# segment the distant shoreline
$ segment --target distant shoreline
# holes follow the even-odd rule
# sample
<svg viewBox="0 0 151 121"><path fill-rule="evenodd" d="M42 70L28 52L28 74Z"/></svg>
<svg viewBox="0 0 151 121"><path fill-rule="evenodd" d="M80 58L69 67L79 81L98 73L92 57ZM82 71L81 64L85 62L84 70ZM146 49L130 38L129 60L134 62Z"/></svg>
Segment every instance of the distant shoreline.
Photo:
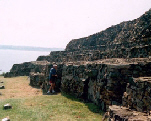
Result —
<svg viewBox="0 0 151 121"><path fill-rule="evenodd" d="M25 62L27 62L36 61L39 56L45 56L49 55L52 51L32 51L22 50L6 49L0 49L0 71L1 69L0 74L2 74L4 72L9 72L13 65L15 64L19 64Z"/></svg>
<svg viewBox="0 0 151 121"><path fill-rule="evenodd" d="M62 51L65 49L61 48L48 48L40 47L26 46L20 46L6 45L0 45L0 49L7 50L14 50L27 51L44 51L42 52L46 51L44 52L57 51Z"/></svg>

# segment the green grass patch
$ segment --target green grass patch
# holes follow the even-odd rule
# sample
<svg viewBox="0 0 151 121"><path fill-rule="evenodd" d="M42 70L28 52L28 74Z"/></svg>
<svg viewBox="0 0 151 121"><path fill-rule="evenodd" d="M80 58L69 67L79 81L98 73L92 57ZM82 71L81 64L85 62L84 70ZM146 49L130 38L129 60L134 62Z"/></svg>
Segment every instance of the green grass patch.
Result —
<svg viewBox="0 0 151 121"><path fill-rule="evenodd" d="M40 121L45 120L43 121L57 120L55 121L61 120L59 121L65 120L63 121L70 120L83 120L93 120L100 121L102 118L103 112L100 112L98 108L98 107L91 103L84 103L77 100L78 99L73 100L74 98L71 99L61 95L62 94L57 94L59 95L46 95L29 98L19 99L5 99L0 101L0 117L1 119L7 117L5 116L9 116L11 120L20 121L20 120L25 121ZM3 109L3 105L8 104L6 103L10 103L11 104L13 108L11 109L5 110Z"/></svg>
<svg viewBox="0 0 151 121"><path fill-rule="evenodd" d="M41 95L35 95L36 92L37 93L38 89L36 90L30 87L28 82L27 81L27 77L23 77L7 78L0 77L0 80L4 81L4 86L5 84L6 88L2 90L1 89L2 95L0 95L0 120L8 116L10 117L10 120L15 121L66 121L101 121L103 116L104 112L101 112L98 106L97 106L92 103L84 103L79 99L67 94L59 93L55 95ZM8 103L12 104L12 109L3 110L3 106ZM17 95L15 96L11 98L12 95ZM35 93L31 95L28 94L33 93ZM21 93L24 96L20 96Z"/></svg>

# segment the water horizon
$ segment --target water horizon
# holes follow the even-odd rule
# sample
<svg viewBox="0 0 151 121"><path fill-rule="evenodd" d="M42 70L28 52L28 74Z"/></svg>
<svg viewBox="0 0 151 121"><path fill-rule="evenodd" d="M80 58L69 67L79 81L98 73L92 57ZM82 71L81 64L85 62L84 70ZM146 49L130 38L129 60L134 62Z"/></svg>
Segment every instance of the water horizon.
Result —
<svg viewBox="0 0 151 121"><path fill-rule="evenodd" d="M4 71L4 73L9 72L13 65L16 64L20 64L25 62L36 61L36 59L40 56L44 55L48 55L51 53L47 51L48 52L44 51L28 51L14 50L4 49L0 49L0 73L1 75Z"/></svg>

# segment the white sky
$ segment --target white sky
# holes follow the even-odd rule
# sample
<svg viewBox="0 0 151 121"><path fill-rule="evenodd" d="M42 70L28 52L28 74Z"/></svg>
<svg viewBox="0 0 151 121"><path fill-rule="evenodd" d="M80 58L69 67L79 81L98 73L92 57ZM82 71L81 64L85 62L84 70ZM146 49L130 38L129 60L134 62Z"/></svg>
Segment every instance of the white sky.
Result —
<svg viewBox="0 0 151 121"><path fill-rule="evenodd" d="M82 38L100 31L104 30L112 25L116 25L123 21L133 20L139 17L151 8L151 0L0 0L0 45L23 45L27 46L52 47L65 48L70 40L75 39Z"/></svg>

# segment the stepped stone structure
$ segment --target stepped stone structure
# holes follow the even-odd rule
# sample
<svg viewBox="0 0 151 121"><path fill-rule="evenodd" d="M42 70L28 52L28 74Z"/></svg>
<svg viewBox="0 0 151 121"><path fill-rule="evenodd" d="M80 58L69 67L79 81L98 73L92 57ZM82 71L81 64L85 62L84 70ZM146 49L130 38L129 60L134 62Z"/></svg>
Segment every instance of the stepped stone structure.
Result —
<svg viewBox="0 0 151 121"><path fill-rule="evenodd" d="M48 56L39 56L36 61L49 61L50 59L50 55L46 55Z"/></svg>
<svg viewBox="0 0 151 121"><path fill-rule="evenodd" d="M46 61L33 61L31 62L25 62L21 64L14 64L11 70L9 71L11 72L7 72L4 77L6 78L7 77L22 76L29 76L29 73L32 72L40 72L38 73L44 72L45 68L47 64L50 64L50 62Z"/></svg>
<svg viewBox="0 0 151 121"><path fill-rule="evenodd" d="M97 33L83 38L73 40L69 42L64 51L52 51L49 55L45 56L39 56L36 61L32 62L28 62L21 64L14 64L10 72L5 75L5 77L19 76L26 75L30 76L30 84L33 86L40 86L47 91L49 71L53 64L54 63L58 65L58 71L57 69L58 77L56 87L57 89L75 96L82 99L86 102L92 102L99 106L101 110L107 111L108 116L109 120L116 120L120 121L124 120L133 121L131 120L140 121L146 121L151 120L150 116L151 110L151 67L151 9L137 19L131 21L123 22L117 25L112 26L103 31Z"/></svg>

